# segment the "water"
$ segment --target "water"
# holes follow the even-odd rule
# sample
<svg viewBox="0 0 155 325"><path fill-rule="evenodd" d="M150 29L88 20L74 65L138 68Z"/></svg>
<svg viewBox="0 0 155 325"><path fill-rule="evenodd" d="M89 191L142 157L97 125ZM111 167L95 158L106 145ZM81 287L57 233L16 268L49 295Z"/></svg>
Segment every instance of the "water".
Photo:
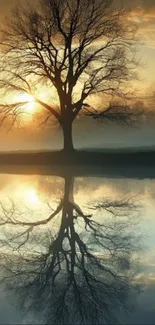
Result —
<svg viewBox="0 0 155 325"><path fill-rule="evenodd" d="M0 244L2 281L0 299L0 323L33 323L35 318L37 323L41 320L44 324L46 318L60 321L63 313L65 321L67 317L67 308L69 307L70 323L73 319L77 325L82 313L86 323L91 323L90 318L95 316L100 322L116 323L116 319L126 324L154 324L155 316L155 213L154 205L155 195L155 180L148 179L110 178L103 176L97 177L93 176L70 177L70 171L66 171L64 177L33 175L16 175L0 174L0 181ZM75 272L76 276L68 290L66 286ZM8 291L5 287L6 283L16 290ZM24 304L23 310L19 308L19 302ZM78 289L74 296L75 283ZM90 258L88 251L95 256ZM39 306L39 310L35 307L35 302ZM50 288L54 288L54 296ZM57 308L59 313L54 315ZM55 253L55 260L51 259ZM65 300L61 299L65 293ZM91 296L91 286L93 291Z"/></svg>

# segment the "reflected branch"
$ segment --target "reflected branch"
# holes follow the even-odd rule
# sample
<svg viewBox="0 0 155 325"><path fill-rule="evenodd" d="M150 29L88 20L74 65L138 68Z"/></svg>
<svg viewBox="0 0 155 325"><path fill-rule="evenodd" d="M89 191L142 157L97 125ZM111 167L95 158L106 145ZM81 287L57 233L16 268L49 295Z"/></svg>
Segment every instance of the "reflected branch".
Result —
<svg viewBox="0 0 155 325"><path fill-rule="evenodd" d="M64 195L59 205L49 217L43 221L35 222L19 222L13 215L9 215L8 220L6 211L0 226L5 225L12 226L6 233L5 245L7 249L12 248L12 252L1 253L2 268L4 272L2 280L6 287L14 291L19 298L20 307L27 313L34 310L35 316L38 312L42 324L115 324L119 322L119 309L127 308L128 304L127 302L129 294L134 289L134 283L133 279L134 273L133 267L134 259L133 255L138 252L138 247L136 238L134 232L135 225L138 221L135 222L135 214L138 207L131 198L112 201L105 199L105 201L88 206L87 210L92 214L85 212L75 203L73 194L74 180L66 175L65 180ZM57 226L57 231L54 231L53 223L57 214L60 222ZM9 230L13 234L13 228L20 227L13 237L7 238ZM48 229L40 228L46 224ZM1 238L1 243L4 248L4 242ZM23 229L26 225L27 229Z"/></svg>
<svg viewBox="0 0 155 325"><path fill-rule="evenodd" d="M34 227L47 224L49 222L56 216L57 216L62 209L63 204L61 202L54 212L46 219L34 222L26 222L18 221L12 214L17 214L17 212L13 203L12 201L12 207L10 211L9 212L12 211L10 216L10 212L8 215L8 210L7 211L0 201L0 205L4 213L4 214L1 218L0 226L2 226L8 224L16 226L22 225L20 226L29 226L33 228Z"/></svg>

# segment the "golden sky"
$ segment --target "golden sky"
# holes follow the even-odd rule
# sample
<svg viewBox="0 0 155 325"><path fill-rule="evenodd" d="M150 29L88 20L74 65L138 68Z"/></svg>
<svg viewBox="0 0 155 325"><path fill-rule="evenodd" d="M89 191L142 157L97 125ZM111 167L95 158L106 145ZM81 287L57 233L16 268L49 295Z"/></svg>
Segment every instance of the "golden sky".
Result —
<svg viewBox="0 0 155 325"><path fill-rule="evenodd" d="M131 19L137 23L139 28L139 32L138 33L143 43L143 44L140 48L139 55L145 66L141 70L142 77L145 79L148 86L155 85L155 0L124 0L124 5L131 10ZM12 7L18 0L0 0L0 14L1 18L8 14L9 11ZM25 3L25 0L21 0L21 2ZM114 1L120 1L116 0Z"/></svg>
<svg viewBox="0 0 155 325"><path fill-rule="evenodd" d="M141 68L141 75L144 79L145 83L148 87L152 87L154 90L155 82L155 0L124 0L124 6L128 8L131 11L130 16L132 21L136 22L139 28L138 35L143 43L140 47L139 52L139 56L144 64L143 68ZM9 12L9 11L18 0L0 0L0 19L6 16ZM25 0L20 0L21 3L27 1ZM120 2L120 0L113 0L117 2Z"/></svg>
<svg viewBox="0 0 155 325"><path fill-rule="evenodd" d="M146 80L148 84L152 85L152 87L155 86L155 0L135 0L137 1L130 0L129 3L129 7L131 11L131 19L137 23L139 29L138 31L138 35L143 44L140 48L139 55L145 66L142 69L142 75Z"/></svg>

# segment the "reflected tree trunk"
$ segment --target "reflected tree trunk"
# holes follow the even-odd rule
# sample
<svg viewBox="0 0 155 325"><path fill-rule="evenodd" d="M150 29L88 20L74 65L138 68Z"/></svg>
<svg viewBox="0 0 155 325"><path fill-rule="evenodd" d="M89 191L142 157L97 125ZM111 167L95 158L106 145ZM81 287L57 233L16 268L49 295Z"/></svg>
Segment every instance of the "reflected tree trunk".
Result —
<svg viewBox="0 0 155 325"><path fill-rule="evenodd" d="M0 255L1 261L1 267L4 268L4 275L2 280L8 287L13 289L18 296L21 307L29 313L33 310L40 313L43 324L117 324L118 320L115 314L116 309L122 308L126 309L128 296L134 286L132 282L132 256L137 248L133 233L131 214L135 212L136 207L130 200L110 201L106 200L93 206L89 205L86 214L74 200L74 178L68 175L64 175L64 192L61 201L56 209L52 209L52 212L48 218L37 221L34 221L29 215L29 221L23 221L23 214L20 216L18 208L17 215L13 204L10 211L3 209L4 215L0 220L0 226L6 228L8 224L8 232L4 241L1 239L0 244L5 245L7 249L11 249L16 252L16 256L12 254L4 254L3 250ZM104 212L109 214L109 218L105 219L103 214L99 220L95 214L96 210L100 215ZM35 252L29 250L33 242L35 245ZM57 225L57 231L53 233L54 226ZM48 229L42 228L39 227L48 225ZM55 221L56 216L59 222ZM36 247L40 247L37 252ZM44 247L43 251L40 246Z"/></svg>

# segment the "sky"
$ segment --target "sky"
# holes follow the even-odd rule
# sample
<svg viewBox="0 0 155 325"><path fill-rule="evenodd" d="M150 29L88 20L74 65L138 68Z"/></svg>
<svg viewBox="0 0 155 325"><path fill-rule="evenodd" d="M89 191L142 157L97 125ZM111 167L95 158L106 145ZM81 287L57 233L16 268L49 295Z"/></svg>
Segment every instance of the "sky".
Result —
<svg viewBox="0 0 155 325"><path fill-rule="evenodd" d="M140 39L143 44L140 48L140 52L139 55L141 59L144 64L144 66L142 69L141 73L143 77L152 88L155 84L155 29L155 0L138 0L134 1L134 0L127 1L125 0L125 3L128 2L128 6L131 10L131 19L137 23L138 27L138 35Z"/></svg>
<svg viewBox="0 0 155 325"><path fill-rule="evenodd" d="M138 35L143 45L139 46L139 56L143 64L140 72L140 76L142 79L142 84L145 80L145 85L149 88L153 88L155 85L155 72L154 74L155 68L155 0L124 0L123 5L131 11L130 15L130 19L137 24L139 29L138 31ZM0 17L2 18L6 16L17 1L18 0L0 0ZM20 2L24 4L25 0L22 0ZM117 2L121 0L113 0Z"/></svg>

